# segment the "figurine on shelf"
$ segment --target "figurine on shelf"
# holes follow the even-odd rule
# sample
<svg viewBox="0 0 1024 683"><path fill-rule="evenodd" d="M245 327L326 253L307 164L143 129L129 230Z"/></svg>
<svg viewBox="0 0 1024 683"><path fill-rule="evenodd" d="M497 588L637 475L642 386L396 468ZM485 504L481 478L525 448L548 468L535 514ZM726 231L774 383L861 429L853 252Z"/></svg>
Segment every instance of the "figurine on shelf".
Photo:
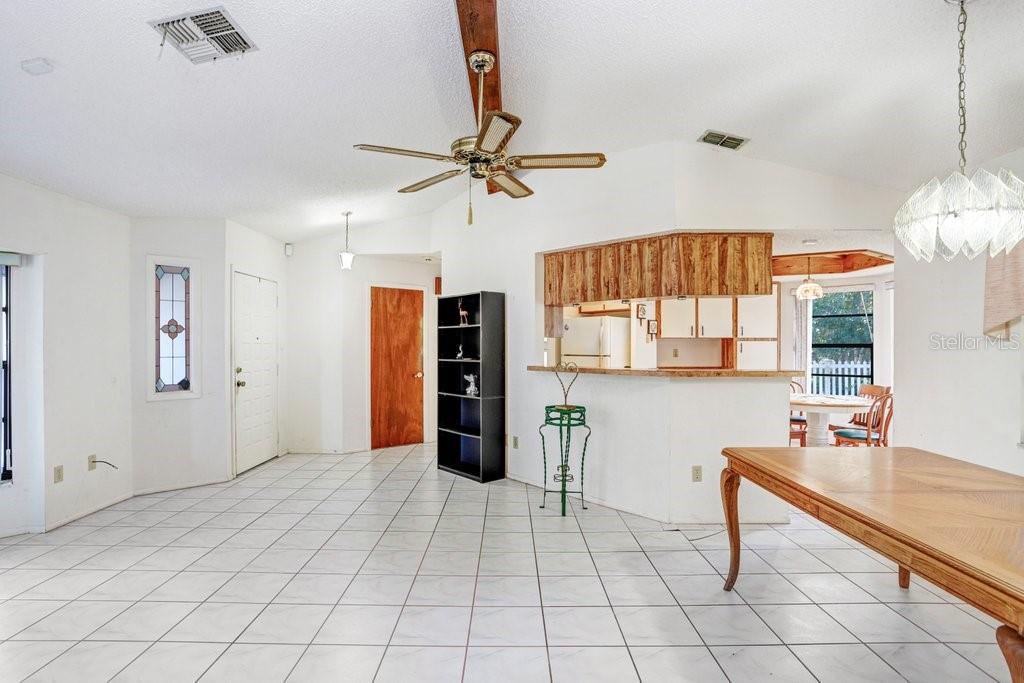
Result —
<svg viewBox="0 0 1024 683"><path fill-rule="evenodd" d="M458 346L458 350L456 355L456 359L463 359L464 354L463 349L463 347L460 343Z"/></svg>
<svg viewBox="0 0 1024 683"><path fill-rule="evenodd" d="M458 299L459 322L460 326L468 326L469 322L469 316L468 312L463 308L462 301L463 303L462 297Z"/></svg>
<svg viewBox="0 0 1024 683"><path fill-rule="evenodd" d="M468 383L466 390L466 394L469 396L479 396L479 389L476 384L477 380L477 376L474 374L469 374L464 376L464 378Z"/></svg>

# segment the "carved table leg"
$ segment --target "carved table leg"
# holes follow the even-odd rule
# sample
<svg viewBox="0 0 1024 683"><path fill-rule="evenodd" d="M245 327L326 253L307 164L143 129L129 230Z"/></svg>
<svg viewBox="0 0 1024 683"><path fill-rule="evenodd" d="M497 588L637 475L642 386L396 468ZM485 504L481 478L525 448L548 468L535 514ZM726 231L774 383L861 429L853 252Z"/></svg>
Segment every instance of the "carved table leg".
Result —
<svg viewBox="0 0 1024 683"><path fill-rule="evenodd" d="M909 589L910 583L910 569L901 565L900 564L898 572L898 583L900 588L905 589Z"/></svg>
<svg viewBox="0 0 1024 683"><path fill-rule="evenodd" d="M729 592L733 587L738 575L740 559L740 541L737 500L738 488L740 481L740 476L729 468L725 468L721 474L721 491L726 524L730 546L730 563L729 572L723 589Z"/></svg>
<svg viewBox="0 0 1024 683"><path fill-rule="evenodd" d="M998 628L996 634L996 640L1006 660L1011 676L1012 683L1024 683L1024 638L1011 628L1005 625Z"/></svg>

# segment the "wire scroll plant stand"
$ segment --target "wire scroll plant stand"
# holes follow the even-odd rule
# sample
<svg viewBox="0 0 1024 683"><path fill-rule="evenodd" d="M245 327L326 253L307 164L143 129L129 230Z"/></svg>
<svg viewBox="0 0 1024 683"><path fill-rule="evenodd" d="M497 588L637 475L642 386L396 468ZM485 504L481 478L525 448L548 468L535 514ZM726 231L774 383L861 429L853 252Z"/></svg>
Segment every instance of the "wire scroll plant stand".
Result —
<svg viewBox="0 0 1024 683"><path fill-rule="evenodd" d="M569 391L579 375L579 369L574 362L559 364L554 371L563 392L563 404L545 406L545 421L538 429L541 437L544 468L544 488L541 508L545 508L547 492L560 493L561 501L561 515L566 517L567 494L580 494L582 508L587 510L583 494L584 465L587 445L591 434L591 429L586 423L586 407L570 404L568 400ZM559 463L554 470L553 481L561 486L557 489L548 489L546 444L544 430L546 426L557 427L559 435ZM586 429L580 461L580 487L578 491L567 489L567 484L574 481L574 476L569 470L569 460L571 449L571 436L573 428ZM571 377L567 386L562 376L563 373Z"/></svg>

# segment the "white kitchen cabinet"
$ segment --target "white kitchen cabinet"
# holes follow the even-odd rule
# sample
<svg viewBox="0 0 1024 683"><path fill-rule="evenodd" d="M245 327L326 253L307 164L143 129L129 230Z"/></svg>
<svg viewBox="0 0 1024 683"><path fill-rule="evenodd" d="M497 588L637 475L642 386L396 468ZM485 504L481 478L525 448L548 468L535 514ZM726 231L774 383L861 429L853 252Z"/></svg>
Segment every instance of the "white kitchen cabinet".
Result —
<svg viewBox="0 0 1024 683"><path fill-rule="evenodd" d="M738 297L737 314L737 335L741 338L778 338L778 285L775 284L771 295Z"/></svg>
<svg viewBox="0 0 1024 683"><path fill-rule="evenodd" d="M692 298L684 299L668 299L660 301L660 318L659 325L661 338L696 338L696 300Z"/></svg>
<svg viewBox="0 0 1024 683"><path fill-rule="evenodd" d="M778 370L778 341L744 341L740 340L738 344L736 366L738 370Z"/></svg>
<svg viewBox="0 0 1024 683"><path fill-rule="evenodd" d="M697 305L699 329L698 336L706 338L733 338L733 297L718 297L712 298L700 297Z"/></svg>

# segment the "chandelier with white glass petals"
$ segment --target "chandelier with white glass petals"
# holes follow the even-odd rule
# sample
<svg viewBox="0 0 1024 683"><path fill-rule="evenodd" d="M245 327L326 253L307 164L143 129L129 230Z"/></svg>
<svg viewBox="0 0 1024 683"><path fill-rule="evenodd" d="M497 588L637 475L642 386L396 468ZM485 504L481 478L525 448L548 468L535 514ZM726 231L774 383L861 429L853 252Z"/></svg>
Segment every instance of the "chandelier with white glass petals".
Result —
<svg viewBox="0 0 1024 683"><path fill-rule="evenodd" d="M904 247L918 260L931 261L937 253L948 262L961 253L971 260L988 249L991 256L1010 251L1024 236L1024 182L1011 171L1002 168L997 175L980 168L969 179L966 173L966 137L965 36L967 21L965 0L945 0L959 5L959 149L960 155L959 170L941 182L935 177L917 190L897 212L894 222L895 234Z"/></svg>

